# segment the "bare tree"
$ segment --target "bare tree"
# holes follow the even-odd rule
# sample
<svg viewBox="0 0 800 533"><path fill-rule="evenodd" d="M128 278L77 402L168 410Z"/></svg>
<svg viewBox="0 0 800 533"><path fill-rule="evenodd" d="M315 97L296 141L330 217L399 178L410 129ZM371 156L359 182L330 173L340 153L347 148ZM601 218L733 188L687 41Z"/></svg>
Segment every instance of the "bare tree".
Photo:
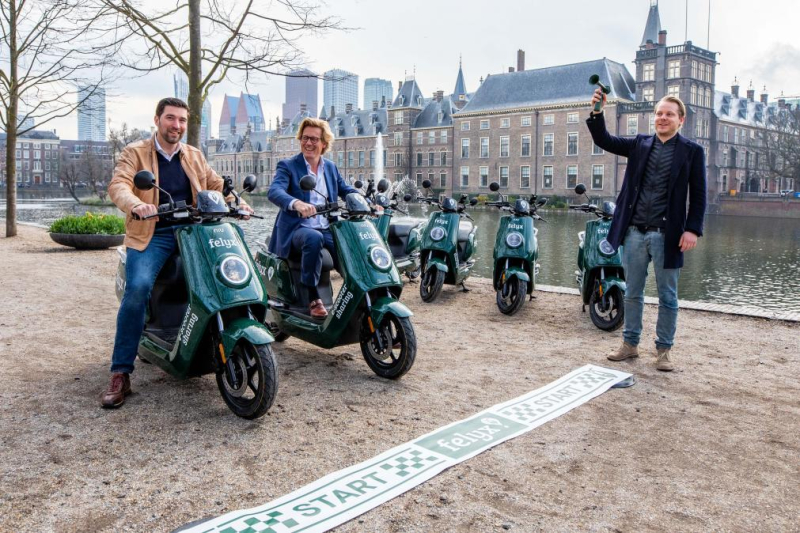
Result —
<svg viewBox="0 0 800 533"><path fill-rule="evenodd" d="M104 159L102 155L94 150L100 146L87 146L87 149L83 152L79 161L79 168L86 183L94 195L98 197L101 201L105 201L107 196L107 189L112 176L112 168L110 159Z"/></svg>
<svg viewBox="0 0 800 533"><path fill-rule="evenodd" d="M94 46L96 35L92 33L93 22L85 18L82 0L0 0L0 44L4 50L0 71L0 125L6 132L6 167L7 187L6 236L16 236L16 163L15 150L17 138L31 130L34 126L23 126L29 119L39 127L55 119L69 115L80 105L93 96L99 87L106 82L106 71L102 69L113 52L113 46L102 48ZM83 21L80 25L75 23L79 18ZM83 89L78 97L78 87Z"/></svg>
<svg viewBox="0 0 800 533"><path fill-rule="evenodd" d="M108 136L108 140L109 150L111 154L112 168L116 166L117 158L128 144L140 140L150 138L150 132L136 128L129 130L127 123L123 122L122 127L116 130L111 129Z"/></svg>
<svg viewBox="0 0 800 533"><path fill-rule="evenodd" d="M792 180L793 186L797 187L800 182L800 106L788 106L777 110L768 118L766 127L759 132L762 155L761 173L768 179L776 179L779 191L789 188L789 180Z"/></svg>
<svg viewBox="0 0 800 533"><path fill-rule="evenodd" d="M338 20L319 14L319 5L313 0L278 0L268 3L246 0L224 2L220 0L178 0L165 9L144 10L136 0L95 0L104 14L111 17L112 23L108 30L118 31L120 44L146 42L146 49L130 48L121 60L123 66L145 73L172 66L183 72L188 78L190 118L187 130L187 142L199 148L202 106L212 87L235 74L240 73L246 84L255 75L282 75L304 64L299 40L309 35L340 28Z"/></svg>
<svg viewBox="0 0 800 533"><path fill-rule="evenodd" d="M60 154L59 171L58 176L61 184L66 187L70 195L74 198L76 202L81 202L77 194L77 190L81 183L81 178L80 165L79 161L71 158L62 150Z"/></svg>

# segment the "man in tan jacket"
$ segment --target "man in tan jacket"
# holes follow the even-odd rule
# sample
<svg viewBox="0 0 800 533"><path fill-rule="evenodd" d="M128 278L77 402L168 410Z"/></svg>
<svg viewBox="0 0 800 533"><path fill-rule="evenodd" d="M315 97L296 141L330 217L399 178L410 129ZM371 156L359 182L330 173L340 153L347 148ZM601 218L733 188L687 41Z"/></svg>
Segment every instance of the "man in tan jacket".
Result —
<svg viewBox="0 0 800 533"><path fill-rule="evenodd" d="M158 103L154 120L157 130L152 139L135 142L126 147L118 160L108 191L112 200L126 215L126 235L124 243L127 249L125 292L118 313L116 335L111 367L111 383L101 396L101 406L112 408L121 406L131 391L129 374L134 370L134 362L144 325L146 306L157 276L168 259L177 249L174 233L176 223L157 219L140 220L145 217L157 214L157 207L160 203L158 188L145 191L134 188L133 178L138 171L147 170L155 175L157 184L171 195L175 202L182 200L195 205L197 192L203 190L223 191L224 181L207 163L201 151L194 147L180 142L188 125L189 110L186 103L176 98L165 98ZM242 208L252 212L248 205L242 204Z"/></svg>

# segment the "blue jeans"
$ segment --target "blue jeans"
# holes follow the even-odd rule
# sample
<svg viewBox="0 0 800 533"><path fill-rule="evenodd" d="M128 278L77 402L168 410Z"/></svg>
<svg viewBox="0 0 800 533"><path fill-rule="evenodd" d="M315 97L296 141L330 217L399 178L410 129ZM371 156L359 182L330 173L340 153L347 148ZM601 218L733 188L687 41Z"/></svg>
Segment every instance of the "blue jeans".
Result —
<svg viewBox="0 0 800 533"><path fill-rule="evenodd" d="M628 344L635 346L639 344L642 328L642 318L644 306L644 292L649 262L653 262L656 277L659 305L656 332L657 337L655 343L657 348L672 348L677 323L678 309L677 287L680 269L667 269L663 268L665 237L663 233L655 232L642 233L633 227L629 227L623 242L623 262L627 287L625 297L625 312L623 338Z"/></svg>
<svg viewBox="0 0 800 533"><path fill-rule="evenodd" d="M321 251L323 247L330 252L335 267L338 271L338 261L333 236L329 229L320 230L302 226L296 229L292 236L292 251L301 254L301 283L309 287L316 288L319 283L322 265Z"/></svg>
<svg viewBox="0 0 800 533"><path fill-rule="evenodd" d="M132 373L140 339L144 328L145 314L151 291L158 275L165 263L178 248L174 233L174 228L162 228L156 230L149 244L143 252L127 247L126 274L126 286L117 317L117 325L114 348L112 356L111 372Z"/></svg>

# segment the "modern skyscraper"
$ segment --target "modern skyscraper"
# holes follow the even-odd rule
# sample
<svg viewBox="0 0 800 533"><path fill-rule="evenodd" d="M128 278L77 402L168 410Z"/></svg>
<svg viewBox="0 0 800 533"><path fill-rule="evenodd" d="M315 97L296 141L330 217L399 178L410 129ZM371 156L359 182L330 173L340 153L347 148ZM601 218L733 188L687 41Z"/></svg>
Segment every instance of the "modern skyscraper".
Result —
<svg viewBox="0 0 800 533"><path fill-rule="evenodd" d="M210 137L211 107L210 99L208 97L203 104L201 116L201 124L200 139L201 145L205 145ZM174 95L188 104L188 95L189 91L187 78L185 74L181 72L173 75L174 87ZM187 140L185 134L183 140Z"/></svg>
<svg viewBox="0 0 800 533"><path fill-rule="evenodd" d="M363 100L363 105L362 109L371 109L374 101L381 102L384 97L386 102L391 102L393 99L393 92L392 81L378 78L367 78L364 83Z"/></svg>
<svg viewBox="0 0 800 533"><path fill-rule="evenodd" d="M310 109L316 111L318 104L318 79L314 73L306 69L294 70L286 76L285 87L285 101L282 107L282 118L291 120L300 110L301 104L306 104L306 109Z"/></svg>
<svg viewBox="0 0 800 533"><path fill-rule="evenodd" d="M78 106L78 140L88 140L101 142L106 140L106 111L105 90L101 88L89 87L79 87L78 94L78 101L80 102Z"/></svg>
<svg viewBox="0 0 800 533"><path fill-rule="evenodd" d="M324 73L324 82L323 86L324 94L323 99L325 108L330 112L332 105L337 112L345 110L347 104L351 104L354 107L358 107L358 75L341 69L333 69Z"/></svg>

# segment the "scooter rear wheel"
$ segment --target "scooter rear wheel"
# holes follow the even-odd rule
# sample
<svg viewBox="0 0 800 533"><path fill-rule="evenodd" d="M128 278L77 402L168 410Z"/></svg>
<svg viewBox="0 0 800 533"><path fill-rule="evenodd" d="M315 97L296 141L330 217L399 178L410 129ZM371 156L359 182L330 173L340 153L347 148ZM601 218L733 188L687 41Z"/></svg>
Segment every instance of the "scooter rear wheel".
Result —
<svg viewBox="0 0 800 533"><path fill-rule="evenodd" d="M511 316L518 312L522 307L525 302L527 294L527 282L514 276L505 281L502 287L496 294L496 300L499 310L504 314Z"/></svg>
<svg viewBox="0 0 800 533"><path fill-rule="evenodd" d="M234 369L235 380L229 375L229 371L226 367L216 375L217 385L226 404L238 416L248 419L253 419L261 417L269 410L276 396L278 385L277 365L270 345L254 345L242 339L228 356L230 362Z"/></svg>
<svg viewBox="0 0 800 533"><path fill-rule="evenodd" d="M618 287L614 286L607 291L605 296L606 300L606 309L603 309L603 305L602 298L597 289L591 294L589 303L590 311L590 316L595 326L605 331L614 331L618 329L623 325L624 315L624 295Z"/></svg>
<svg viewBox="0 0 800 533"><path fill-rule="evenodd" d="M433 301L437 298L441 291L444 283L445 273L437 268L433 267L424 272L420 285L420 296L424 302L429 303Z"/></svg>
<svg viewBox="0 0 800 533"><path fill-rule="evenodd" d="M383 318L374 335L370 330L366 316L363 322L360 335L360 343L362 354L368 365L378 376L389 379L397 379L404 375L413 365L416 354L416 339L414 329L409 318L396 316L390 313ZM380 347L377 341L376 334L380 336Z"/></svg>

